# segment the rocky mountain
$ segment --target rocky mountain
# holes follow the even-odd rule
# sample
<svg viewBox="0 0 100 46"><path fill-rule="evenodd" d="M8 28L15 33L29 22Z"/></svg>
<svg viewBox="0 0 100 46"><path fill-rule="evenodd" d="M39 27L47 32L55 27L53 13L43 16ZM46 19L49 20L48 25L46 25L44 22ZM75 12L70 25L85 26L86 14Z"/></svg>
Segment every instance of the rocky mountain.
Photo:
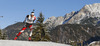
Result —
<svg viewBox="0 0 100 46"><path fill-rule="evenodd" d="M72 41L78 42L82 40L85 41L86 41L92 37L99 36L100 38L100 27L99 29L100 23L99 25L100 21L100 3L96 3L94 4L86 5L81 9L78 11L72 11L71 13L67 13L65 16L55 17L54 16L47 19L44 23L48 25L47 28L50 29L51 32L50 33L52 37L52 41L57 42L66 43L70 43Z"/></svg>
<svg viewBox="0 0 100 46"><path fill-rule="evenodd" d="M55 17L53 16L49 18L44 22L47 26L48 24L47 28L50 29L51 29L57 26L57 25L61 25L63 23L64 19L61 15L61 17Z"/></svg>
<svg viewBox="0 0 100 46"><path fill-rule="evenodd" d="M51 28L55 27L59 25L66 24L91 24L96 25L97 23L100 19L100 3L93 3L95 4L86 5L81 9L78 11L74 11L70 13L68 13L64 16L56 17L53 16L47 19L44 23L48 25L47 28ZM92 22L91 20L92 18Z"/></svg>
<svg viewBox="0 0 100 46"><path fill-rule="evenodd" d="M62 24L64 25L60 25L56 27L49 31L52 31L50 32L52 40L52 41L56 42L65 43L71 43L71 41L73 41L77 43L81 41L86 41L90 39L92 37L99 36L100 38L100 28L97 27L93 25L88 25L74 24ZM97 39L98 39L98 38L97 37ZM100 39L99 38L99 40L100 40ZM89 42L90 42L90 41L89 40Z"/></svg>

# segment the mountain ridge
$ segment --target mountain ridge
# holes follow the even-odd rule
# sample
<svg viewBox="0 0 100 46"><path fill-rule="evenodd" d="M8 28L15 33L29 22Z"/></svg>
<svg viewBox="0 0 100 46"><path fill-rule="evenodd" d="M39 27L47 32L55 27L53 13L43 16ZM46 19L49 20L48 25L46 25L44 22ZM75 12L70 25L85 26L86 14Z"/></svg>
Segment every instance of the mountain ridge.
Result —
<svg viewBox="0 0 100 46"><path fill-rule="evenodd" d="M98 19L96 20L97 22L95 24L100 20L100 3L95 3L93 4L85 5L83 8L78 11L73 11L70 13L65 14L65 16L58 17L54 17L54 16L47 19L44 23L48 25L47 28L50 28L55 27L59 25L66 24L88 24L88 23L85 22L83 23L84 19L86 20L87 19L92 18L96 19L94 18ZM89 25L90 24L91 24L90 22ZM56 23L57 22L59 23Z"/></svg>

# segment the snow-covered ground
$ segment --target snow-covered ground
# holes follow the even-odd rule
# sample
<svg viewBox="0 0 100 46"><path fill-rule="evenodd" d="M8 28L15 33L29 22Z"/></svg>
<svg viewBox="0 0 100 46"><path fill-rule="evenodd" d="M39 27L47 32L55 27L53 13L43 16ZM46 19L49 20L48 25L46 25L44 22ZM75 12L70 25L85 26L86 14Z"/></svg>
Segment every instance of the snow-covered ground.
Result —
<svg viewBox="0 0 100 46"><path fill-rule="evenodd" d="M91 43L87 46L100 46L100 41L95 41Z"/></svg>
<svg viewBox="0 0 100 46"><path fill-rule="evenodd" d="M29 41L23 41L11 40L0 40L0 46L71 46L69 45L58 43L51 42L47 42L39 41L41 42L33 41L35 42Z"/></svg>

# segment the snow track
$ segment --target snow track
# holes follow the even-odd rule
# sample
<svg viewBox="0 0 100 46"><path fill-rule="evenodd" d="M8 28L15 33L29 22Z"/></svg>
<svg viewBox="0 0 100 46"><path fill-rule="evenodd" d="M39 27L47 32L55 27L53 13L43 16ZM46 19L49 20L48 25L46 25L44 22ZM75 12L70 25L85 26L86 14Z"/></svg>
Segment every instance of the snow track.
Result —
<svg viewBox="0 0 100 46"><path fill-rule="evenodd" d="M71 46L69 45L58 43L50 42L38 41L40 42L36 41L32 42L34 41L23 41L11 40L0 40L0 46Z"/></svg>

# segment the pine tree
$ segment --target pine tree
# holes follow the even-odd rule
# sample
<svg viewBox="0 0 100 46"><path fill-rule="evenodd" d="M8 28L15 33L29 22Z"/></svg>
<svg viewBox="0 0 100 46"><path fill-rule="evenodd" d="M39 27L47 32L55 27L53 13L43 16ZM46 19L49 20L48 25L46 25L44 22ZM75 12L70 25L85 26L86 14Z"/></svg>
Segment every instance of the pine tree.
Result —
<svg viewBox="0 0 100 46"><path fill-rule="evenodd" d="M2 35L2 39L5 40L7 36L5 31Z"/></svg>
<svg viewBox="0 0 100 46"><path fill-rule="evenodd" d="M5 31L3 34L1 31L2 31L0 28L0 39L1 39L5 40L7 36Z"/></svg>
<svg viewBox="0 0 100 46"><path fill-rule="evenodd" d="M2 35L1 30L0 28L0 39L2 39Z"/></svg>
<svg viewBox="0 0 100 46"><path fill-rule="evenodd" d="M44 18L44 17L41 12L39 16L37 19L36 23L37 27L33 30L32 39L34 41L50 41L50 36L48 30L44 27L47 26L43 24Z"/></svg>

